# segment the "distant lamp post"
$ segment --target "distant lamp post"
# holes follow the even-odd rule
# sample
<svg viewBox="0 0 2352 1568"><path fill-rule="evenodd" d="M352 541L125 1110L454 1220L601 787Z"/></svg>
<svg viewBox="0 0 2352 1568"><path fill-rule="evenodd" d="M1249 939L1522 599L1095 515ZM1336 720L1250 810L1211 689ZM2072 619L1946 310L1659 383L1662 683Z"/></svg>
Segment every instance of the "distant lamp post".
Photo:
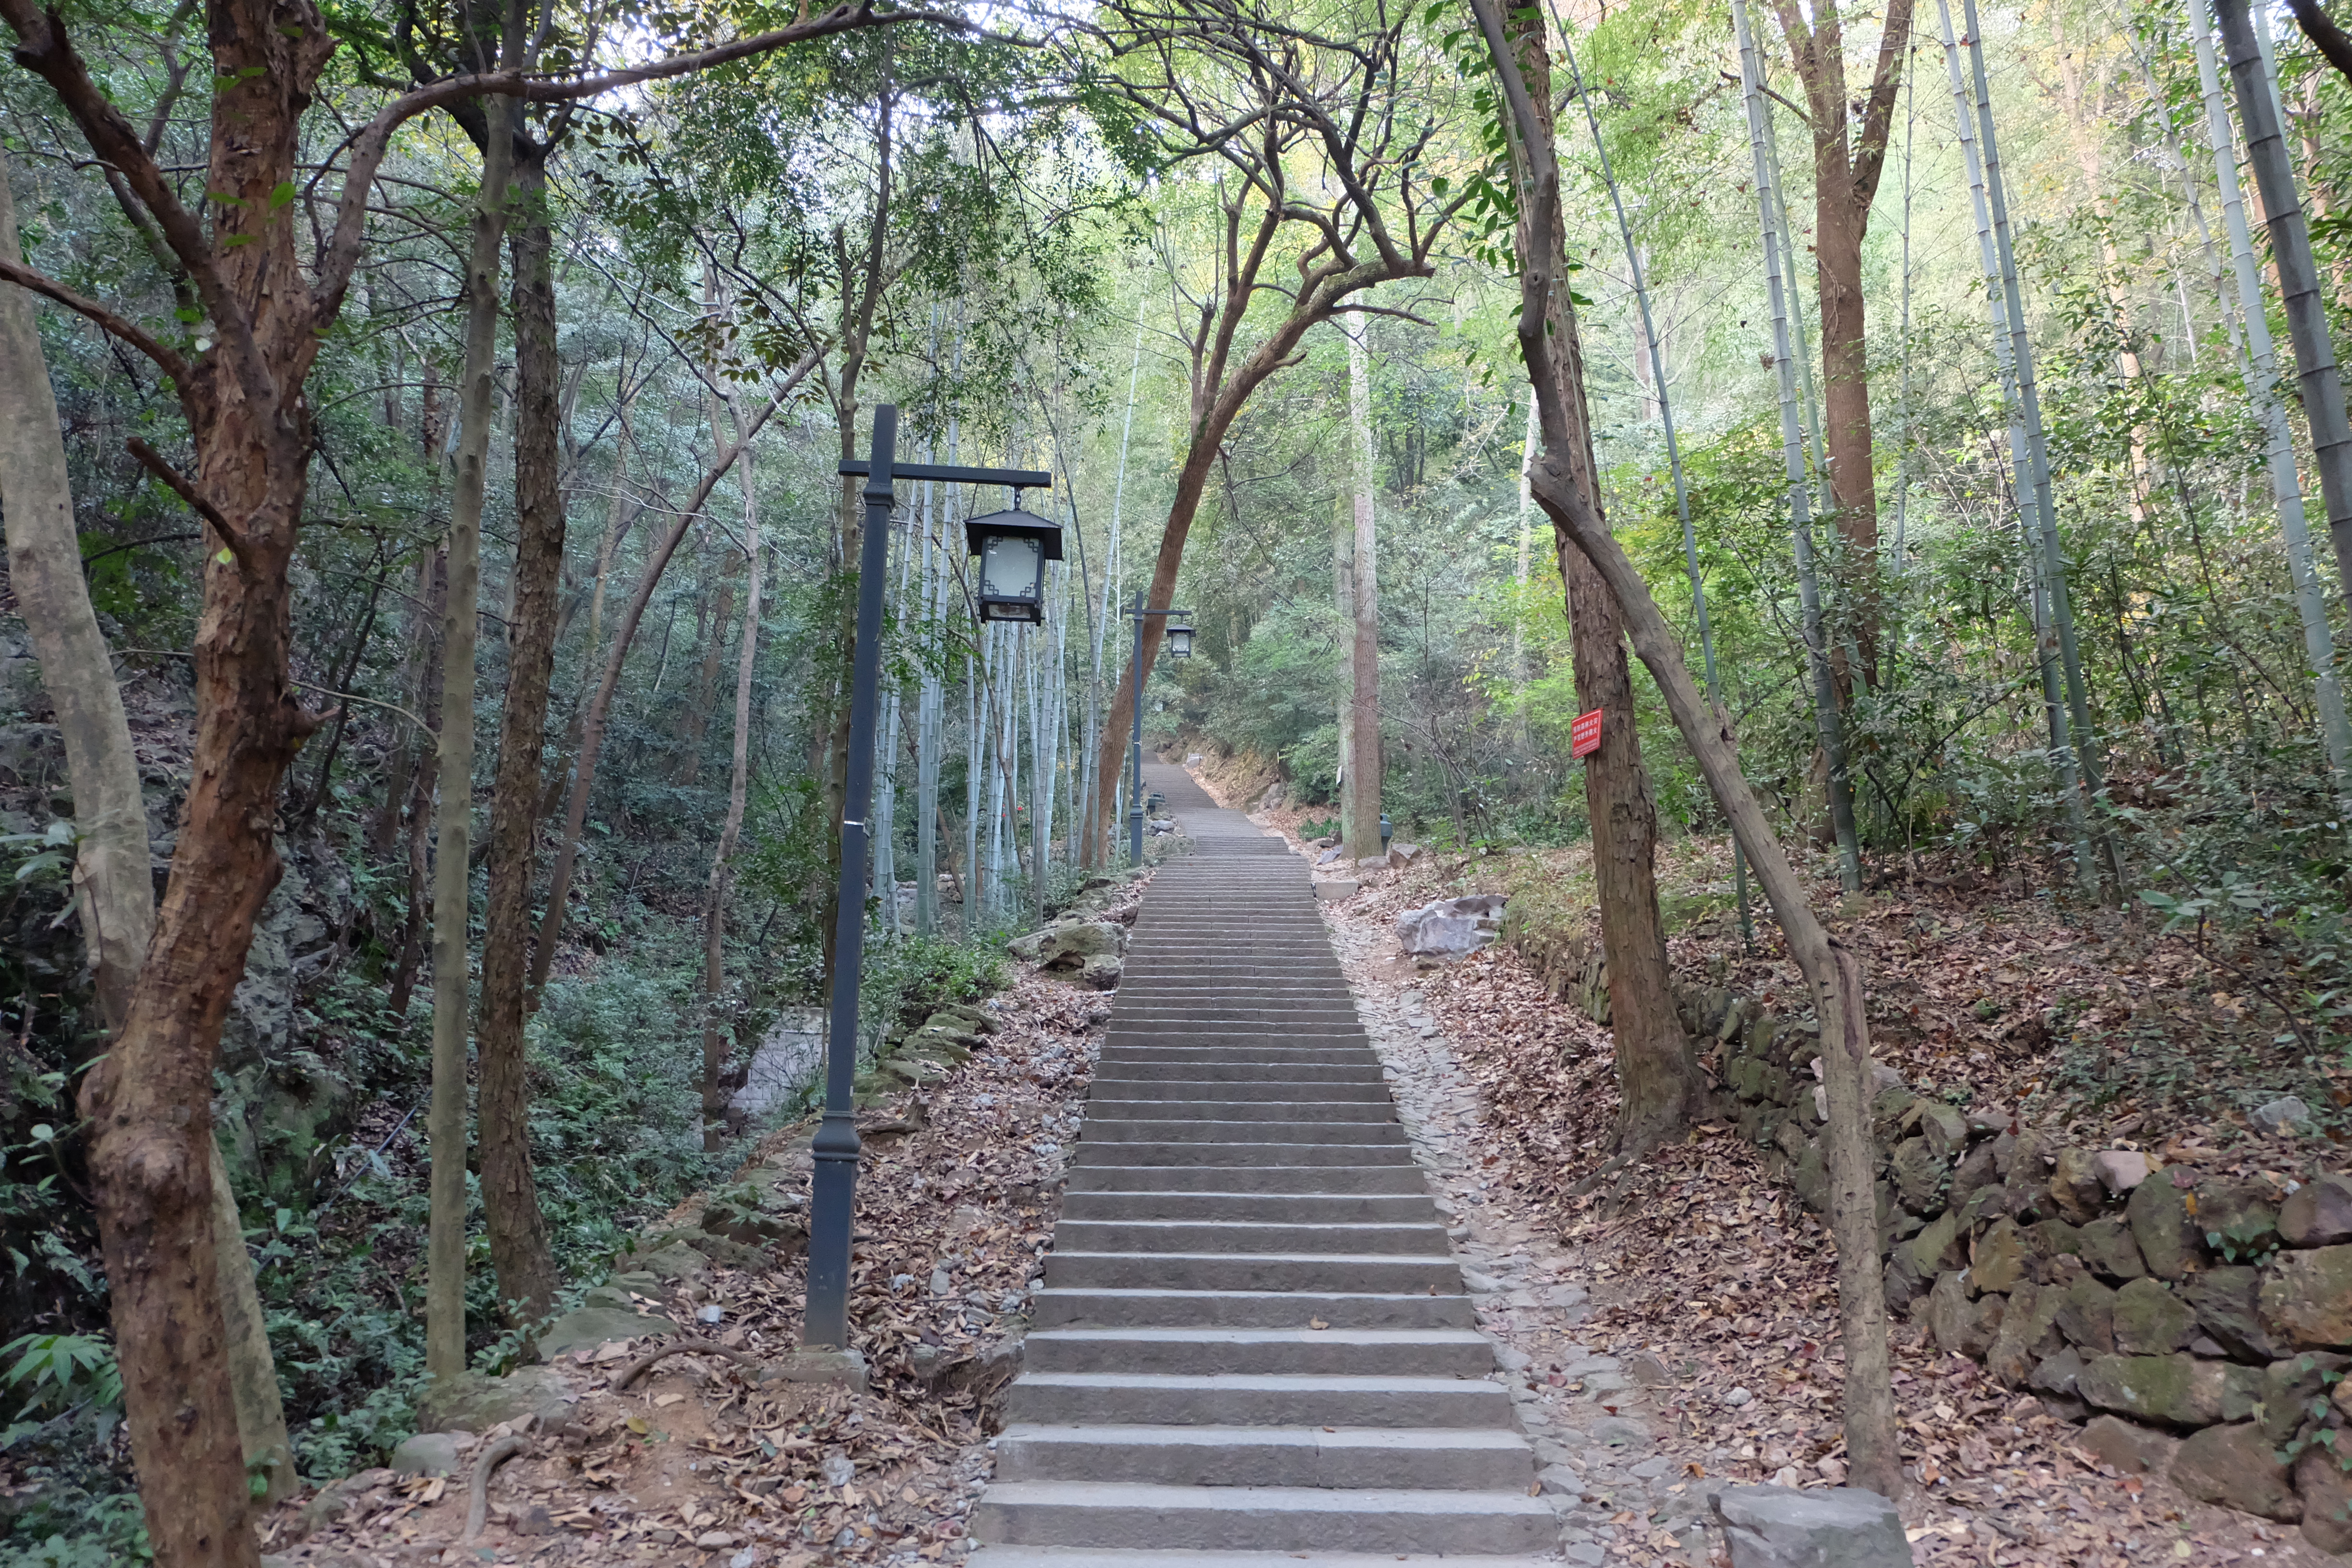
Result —
<svg viewBox="0 0 2352 1568"><path fill-rule="evenodd" d="M849 1351L848 1305L856 1182L860 1155L854 1096L868 861L867 819L873 785L887 535L897 479L1002 485L1019 489L1050 486L1049 473L896 461L897 408L885 403L874 410L870 458L840 461L839 474L863 478L864 525L860 549L845 802L841 833L835 945L822 1121L814 1138L810 1232L803 1343L806 1347ZM1000 537L1013 537L1027 527L1030 553L1002 555L1007 604L1026 606L992 618L1033 623L1041 620L1043 562L1060 558L1060 529L1017 509L972 522L971 546L982 557L984 580L991 567L982 525L998 522Z"/></svg>
<svg viewBox="0 0 2352 1568"><path fill-rule="evenodd" d="M969 520L965 527L970 553L980 561L976 595L982 621L1042 623L1045 563L1063 559L1061 526L1021 509L1016 489L1013 508Z"/></svg>
<svg viewBox="0 0 2352 1568"><path fill-rule="evenodd" d="M1130 864L1142 864L1142 844L1146 808L1141 773L1141 742L1144 691L1147 673L1143 664L1143 637L1146 621L1154 618L1189 616L1189 610L1172 609L1150 610L1145 607L1145 595L1139 591L1125 615L1135 621L1133 729L1131 742L1131 773L1129 823ZM1165 631L1171 658L1189 658L1193 629L1188 626L1169 626Z"/></svg>

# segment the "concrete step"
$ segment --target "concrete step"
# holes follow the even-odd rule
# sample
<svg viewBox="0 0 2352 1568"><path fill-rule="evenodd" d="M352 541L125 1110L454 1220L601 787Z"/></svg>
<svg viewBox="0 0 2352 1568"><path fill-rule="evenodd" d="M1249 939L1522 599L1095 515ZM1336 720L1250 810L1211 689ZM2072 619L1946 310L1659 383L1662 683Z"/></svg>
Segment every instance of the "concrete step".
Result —
<svg viewBox="0 0 2352 1568"><path fill-rule="evenodd" d="M1088 1131L1073 1156L1073 1165L1252 1167L1276 1166L1399 1166L1418 1173L1409 1143L1402 1142L1355 1144L1269 1142L1250 1143L1180 1141L1150 1141L1147 1134L1134 1140L1094 1139Z"/></svg>
<svg viewBox="0 0 2352 1568"><path fill-rule="evenodd" d="M1083 1124L1082 1141L1090 1143L1122 1142L1182 1142L1404 1145L1408 1140L1397 1122L1232 1119L1223 1120L1088 1114Z"/></svg>
<svg viewBox="0 0 2352 1568"><path fill-rule="evenodd" d="M1300 1374L1351 1376L1484 1377L1496 1371L1493 1343L1474 1330L1157 1327L1034 1329L1024 1341L1024 1364L1041 1372L1147 1373L1199 1375Z"/></svg>
<svg viewBox="0 0 2352 1568"><path fill-rule="evenodd" d="M1528 1443L1513 1431L1491 1429L1336 1429L1095 1425L1069 1426L1016 1426L1007 1428L997 1440L997 1481L1075 1480L1204 1487L1359 1488L1525 1490L1534 1478Z"/></svg>
<svg viewBox="0 0 2352 1568"><path fill-rule="evenodd" d="M1327 1086L1305 1086L1309 1094L1284 1094L1270 1089L1263 1097L1231 1099L1232 1086L1217 1086L1226 1092L1214 1100L1160 1096L1135 1097L1122 1090L1118 1098L1104 1098L1099 1086L1087 1101L1087 1117L1098 1122L1123 1121L1242 1122L1292 1122L1307 1121L1327 1125L1381 1124L1394 1121L1393 1109L1386 1100L1340 1099L1321 1092Z"/></svg>
<svg viewBox="0 0 2352 1568"><path fill-rule="evenodd" d="M1164 1253L1160 1254L1090 1253L1057 1247L1048 1255L1045 1280L1048 1288L1404 1293L1417 1290L1433 1296L1463 1293L1460 1271L1451 1258L1373 1254L1306 1253L1245 1254Z"/></svg>
<svg viewBox="0 0 2352 1568"><path fill-rule="evenodd" d="M1204 1193L1244 1194L1427 1194L1426 1180L1415 1163L1387 1157L1366 1164L1263 1163L1247 1165L1158 1164L1127 1159L1116 1163L1087 1161L1082 1144L1078 1161L1066 1176L1066 1193Z"/></svg>
<svg viewBox="0 0 2352 1568"><path fill-rule="evenodd" d="M1129 1193L1075 1192L1065 1196L1062 1221L1217 1221L1293 1225L1438 1224L1434 1203L1425 1194L1256 1194L1141 1191Z"/></svg>
<svg viewBox="0 0 2352 1568"><path fill-rule="evenodd" d="M1318 1318L1338 1329L1469 1328L1475 1324L1475 1313L1467 1296L1448 1294L1236 1291L1193 1289L1071 1289L1048 1286L1033 1297L1033 1323L1037 1327L1098 1327L1300 1328Z"/></svg>
<svg viewBox="0 0 2352 1568"><path fill-rule="evenodd" d="M1275 1044L1246 1046L1190 1044L1139 1037L1104 1047L1099 1061L1115 1063L1156 1064L1198 1063L1234 1067L1261 1066L1275 1067L1293 1064L1342 1066L1384 1072L1382 1063L1368 1043L1314 1045Z"/></svg>
<svg viewBox="0 0 2352 1568"><path fill-rule="evenodd" d="M1313 1224L1216 1220L1095 1220L1066 1217L1055 1231L1055 1247L1085 1252L1226 1254L1325 1253L1440 1258L1450 1254L1444 1232L1433 1218L1420 1222Z"/></svg>
<svg viewBox="0 0 2352 1568"><path fill-rule="evenodd" d="M1155 1426L1208 1426L1509 1428L1511 1402L1501 1384L1492 1380L1452 1377L1279 1375L1200 1376L1177 1374L1041 1372L1022 1374L1005 1393L1006 1421L1042 1425L1123 1424Z"/></svg>
<svg viewBox="0 0 2352 1568"><path fill-rule="evenodd" d="M1242 1551L1204 1552L1066 1548L1022 1545L982 1545L964 1559L968 1568L1559 1568L1559 1557L1439 1554L1304 1551L1296 1552Z"/></svg>
<svg viewBox="0 0 2352 1568"><path fill-rule="evenodd" d="M1385 1075L1377 1058L1367 1054L1354 1060L1329 1062L1204 1061L1197 1063L1168 1062L1146 1051L1097 1062L1094 1083L1098 1088L1106 1083L1167 1084L1197 1091L1211 1084L1243 1082L1322 1085L1388 1095Z"/></svg>
<svg viewBox="0 0 2352 1568"><path fill-rule="evenodd" d="M1298 1079L1275 1070L1255 1079L1241 1078L1211 1080L1185 1078L1130 1077L1121 1069L1128 1064L1115 1063L1111 1072L1097 1070L1092 1083L1092 1104L1107 1107L1127 1104L1195 1106L1238 1103L1309 1106L1349 1103L1377 1109L1383 1117L1393 1113L1385 1083L1379 1079L1338 1082ZM1247 1095L1246 1102L1235 1098Z"/></svg>
<svg viewBox="0 0 2352 1568"><path fill-rule="evenodd" d="M1192 1488L1118 1483L1016 1481L991 1485L972 1512L972 1537L985 1542L1093 1547L1149 1546L1188 1550L1359 1551L1471 1552L1534 1552L1558 1542L1558 1528L1549 1506L1524 1492L1300 1488Z"/></svg>

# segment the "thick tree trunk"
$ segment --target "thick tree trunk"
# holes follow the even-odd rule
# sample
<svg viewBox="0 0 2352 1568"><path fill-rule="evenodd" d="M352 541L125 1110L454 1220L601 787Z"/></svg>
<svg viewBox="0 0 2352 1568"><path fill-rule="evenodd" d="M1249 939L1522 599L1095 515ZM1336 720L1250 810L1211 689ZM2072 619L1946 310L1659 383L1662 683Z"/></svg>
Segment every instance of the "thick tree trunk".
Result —
<svg viewBox="0 0 2352 1568"><path fill-rule="evenodd" d="M513 185L519 217L511 245L516 378L515 471L517 523L509 665L488 844L488 891L478 1032L478 1163L491 1259L500 1297L516 1321L528 1324L551 1311L561 1282L538 1197L530 1153L524 1027L530 911L566 523L559 471L559 374L544 148L535 148L517 163Z"/></svg>
<svg viewBox="0 0 2352 1568"><path fill-rule="evenodd" d="M472 808L474 713L480 528L495 383L499 275L512 150L507 103L494 99L482 104L487 125L482 179L473 222L467 285L467 309L465 361L459 380L460 424L448 544L448 588L443 642L444 680L438 767L438 846L435 871L432 948L433 988L432 1089L427 1127L431 1152L426 1331L427 1371L436 1380L455 1378L466 1370L465 1261L467 1204L466 1114L469 983L469 847Z"/></svg>
<svg viewBox="0 0 2352 1568"><path fill-rule="evenodd" d="M1544 242L1522 252L1522 299L1517 338L1538 396L1545 448L1531 477L1532 491L1562 537L1596 567L1617 605L1636 651L1653 675L1686 742L1758 874L1807 984L1820 1022L1830 1110L1827 1131L1845 1372L1845 1430L1853 1483L1894 1497L1903 1489L1875 1219L1874 1165L1868 1127L1869 1041L1858 963L1821 924L1740 769L1727 720L1706 700L1683 661L1679 642L1641 577L1573 477L1576 450L1551 323L1575 321L1566 300L1566 261L1557 163L1546 122L1520 72L1497 0L1471 0L1504 89L1528 227Z"/></svg>
<svg viewBox="0 0 2352 1568"><path fill-rule="evenodd" d="M1351 452L1354 478L1350 578L1349 720L1347 735L1344 827L1347 858L1352 862L1382 855L1380 830L1382 786L1379 679L1375 450L1371 426L1368 359L1364 339L1368 325L1360 318L1342 325L1348 338Z"/></svg>
<svg viewBox="0 0 2352 1568"><path fill-rule="evenodd" d="M1580 710L1602 713L1601 747L1585 759L1585 785L1620 1096L1619 1152L1626 1157L1644 1152L1685 1120L1700 1090L1696 1067L1673 1001L1654 877L1657 813L1640 748L1633 687L1618 608L1597 568L1568 539L1556 535L1554 550L1564 589ZM1567 426L1567 482L1575 486L1598 525L1605 528L1575 312L1564 291L1549 301L1552 393ZM1542 22L1533 18L1518 27L1519 62L1548 140L1551 137L1551 79ZM1528 229L1524 208L1517 240L1523 256L1559 239ZM1529 463L1526 482L1532 493L1535 464Z"/></svg>

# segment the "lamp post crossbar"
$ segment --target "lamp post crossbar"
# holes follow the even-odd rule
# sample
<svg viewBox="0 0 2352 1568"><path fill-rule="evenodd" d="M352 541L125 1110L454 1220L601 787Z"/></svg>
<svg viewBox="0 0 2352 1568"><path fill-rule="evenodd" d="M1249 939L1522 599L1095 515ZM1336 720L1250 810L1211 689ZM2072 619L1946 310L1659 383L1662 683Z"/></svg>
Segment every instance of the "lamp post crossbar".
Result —
<svg viewBox="0 0 2352 1568"><path fill-rule="evenodd" d="M860 1140L856 1128L854 1093L869 849L867 823L872 801L887 531L898 479L1006 485L1017 489L1049 489L1052 476L1037 471L895 462L898 408L885 403L875 407L869 458L842 460L840 474L863 478L864 525L860 544L857 614L853 663L851 731L841 832L835 965L822 1121L813 1142L810 1242L803 1344L849 1351L847 1303Z"/></svg>
<svg viewBox="0 0 2352 1568"><path fill-rule="evenodd" d="M1136 623L1133 660L1135 693L1130 756L1131 779L1129 815L1130 865L1141 866L1145 814L1141 773L1141 743L1144 689L1147 672L1143 658L1143 633L1147 619L1191 616L1190 610L1172 608L1152 610L1145 607L1145 594L1139 589L1133 605L1123 613Z"/></svg>

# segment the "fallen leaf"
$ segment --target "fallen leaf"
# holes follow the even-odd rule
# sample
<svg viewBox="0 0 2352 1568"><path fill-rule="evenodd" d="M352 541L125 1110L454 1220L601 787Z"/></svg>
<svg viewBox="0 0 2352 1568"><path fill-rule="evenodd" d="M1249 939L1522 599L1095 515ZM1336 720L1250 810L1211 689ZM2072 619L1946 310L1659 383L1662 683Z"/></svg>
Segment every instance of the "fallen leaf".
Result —
<svg viewBox="0 0 2352 1568"><path fill-rule="evenodd" d="M1328 1322L1319 1317L1311 1317L1308 1327L1312 1330L1318 1331L1328 1330L1330 1326Z"/></svg>

